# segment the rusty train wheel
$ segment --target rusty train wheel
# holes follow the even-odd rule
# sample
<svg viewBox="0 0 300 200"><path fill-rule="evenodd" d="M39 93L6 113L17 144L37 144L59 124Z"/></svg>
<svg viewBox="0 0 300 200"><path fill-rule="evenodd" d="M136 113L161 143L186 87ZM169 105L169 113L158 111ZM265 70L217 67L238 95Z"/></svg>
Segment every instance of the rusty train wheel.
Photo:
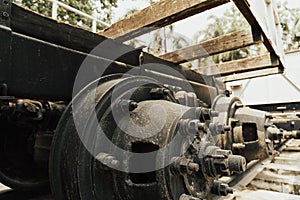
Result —
<svg viewBox="0 0 300 200"><path fill-rule="evenodd" d="M57 128L52 147L50 162L50 180L55 199L79 199L83 200L98 199L126 200L149 199L184 199L191 195L196 199L206 197L213 186L215 177L222 174L231 174L230 163L232 159L240 168L236 170L244 170L245 161L244 157L236 157L231 155L231 151L220 149L212 144L199 127L205 125L205 121L199 122L206 117L197 115L202 108L196 105L192 106L180 105L173 93L166 87L154 80L146 77L127 77L111 76L100 79L100 84L97 84L96 95L91 92L92 88L87 87L72 101L77 103L78 110L74 110L72 104L69 105L61 119ZM73 116L79 109L81 118L80 122L87 120L80 129L76 124L76 120ZM95 102L94 110L97 117L93 118L88 112L91 102ZM117 115L121 118L116 122L113 109L117 108ZM130 122L123 116L123 112L129 112ZM162 126L155 131L162 120ZM155 112L154 119L149 113ZM80 135L80 130L85 135ZM150 126L154 120L154 126ZM229 188L224 192L230 192ZM107 145L112 142L113 146ZM122 149L121 154L118 149ZM112 98L115 94L116 99ZM103 135L99 134L102 130Z"/></svg>

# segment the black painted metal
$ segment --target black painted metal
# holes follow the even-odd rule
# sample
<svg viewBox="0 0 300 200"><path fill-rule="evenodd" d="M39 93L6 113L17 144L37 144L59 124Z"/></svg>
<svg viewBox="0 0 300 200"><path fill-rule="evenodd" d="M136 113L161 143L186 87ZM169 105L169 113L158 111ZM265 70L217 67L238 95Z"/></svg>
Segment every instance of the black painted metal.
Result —
<svg viewBox="0 0 300 200"><path fill-rule="evenodd" d="M11 23L11 0L0 0L0 25L8 26L9 27Z"/></svg>
<svg viewBox="0 0 300 200"><path fill-rule="evenodd" d="M103 75L118 73L124 73L135 67L133 66L103 58L102 55L98 56L94 56L71 49L56 45L40 40L17 33L13 32L9 29L4 27L0 27L0 41L3 46L0 50L0 84L6 83L8 87L8 95L20 98L59 100L67 101L71 100L74 81L78 71L84 59L89 58L90 67L93 76L84 78L80 83L82 87ZM207 97L209 99L210 95L215 95L217 89L198 83L193 83L196 87L193 86L197 94L203 98ZM151 76L162 77L169 80L169 84L178 83L179 79L175 79L168 75L158 74L154 74ZM104 74L101 73L104 66L110 66L106 69ZM161 71L158 67L157 71Z"/></svg>
<svg viewBox="0 0 300 200"><path fill-rule="evenodd" d="M3 46L1 44L0 55L0 83L6 83L8 87L8 94L12 96L17 96L21 98L67 100L71 100L73 86L76 75L79 68L85 58L89 57L93 65L89 66L94 73L94 77L89 77L82 81L82 86L97 78L101 70L101 66L110 66L106 71L107 74L114 73L124 73L133 67L118 64L107 59L93 56L70 49L55 45L23 35L13 32L5 28L0 28L0 42Z"/></svg>
<svg viewBox="0 0 300 200"><path fill-rule="evenodd" d="M3 27L5 26L1 27L0 28L0 44L1 42L0 51L0 85L6 85L7 81L10 80L11 80L11 68L12 64L11 59L12 54L11 53L11 39L12 39L11 35L11 30L7 27ZM4 89L1 86L1 93L3 93L2 89ZM7 88L6 86L6 90L8 90ZM0 94L3 95L5 94Z"/></svg>
<svg viewBox="0 0 300 200"><path fill-rule="evenodd" d="M253 105L249 106L252 108L261 110L271 112L280 112L284 113L285 112L296 111L300 111L300 102L285 102L287 103L282 102L284 103L271 104Z"/></svg>
<svg viewBox="0 0 300 200"><path fill-rule="evenodd" d="M99 80L96 96L92 93L93 87L92 83L73 100L78 103L68 107L58 125L54 139L50 161L50 173L52 190L56 199L75 199L84 194L83 199L111 199L118 200L123 199L138 200L143 199L147 200L154 199L179 199L182 194L187 192L197 198L205 198L208 194L215 178L222 174L231 175L237 168L235 163L241 163L245 169L245 159L240 156L232 156L230 151L222 150L206 139L204 129L199 130L199 126L209 123L209 118L204 117L205 112L199 112L193 103L190 107L178 104L178 100L171 91L160 83L150 78L142 76L118 77L110 76ZM168 146L169 150L159 151L146 159L140 156L129 156L108 151L116 146L126 151L136 153L150 153ZM83 120L73 120L74 107L80 110L80 117L90 116L89 111L91 107L95 108L98 118L95 122L91 117L87 123ZM155 116L155 121L150 117L151 109L162 107L166 116L163 126L156 131L152 127L160 126L156 120L163 121L162 115ZM104 137L98 134L96 127L100 127L103 132L112 143L107 142ZM86 148L92 147L87 152L77 135L82 137L84 132L84 138L89 138L83 143ZM81 127L83 124L85 128L82 133L77 134L75 127ZM113 109L121 117L119 121L113 117ZM130 111L130 123L124 113ZM175 165L165 166L175 158ZM92 157L91 152L97 153L96 160ZM91 100L95 100L96 105L89 104ZM147 171L138 173L141 167ZM118 166L116 170L110 168ZM128 133L134 134L131 137ZM175 136L175 141L171 142Z"/></svg>
<svg viewBox="0 0 300 200"><path fill-rule="evenodd" d="M53 19L47 18L25 9L15 4L12 4L12 10L11 27L12 31L37 39L61 46L88 54L88 53L111 60L115 60L121 62L134 66L140 66L139 57L142 49L138 48L136 49L130 46L119 43L111 39L109 39L99 34L92 33L88 31L62 23L59 23ZM215 86L211 77L207 77L193 71L186 69L179 65L163 60L144 52L143 55L144 60L143 64L150 64L154 63L173 68L189 80L204 84ZM98 48L97 51L92 52L93 49L99 45L102 45L105 44L105 48ZM164 73L166 71L157 67L156 71Z"/></svg>

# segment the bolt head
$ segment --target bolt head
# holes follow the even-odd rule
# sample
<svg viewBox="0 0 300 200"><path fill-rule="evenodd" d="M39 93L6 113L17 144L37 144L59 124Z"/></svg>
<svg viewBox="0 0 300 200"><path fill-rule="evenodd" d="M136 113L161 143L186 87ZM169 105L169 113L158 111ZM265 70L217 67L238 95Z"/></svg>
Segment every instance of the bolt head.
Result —
<svg viewBox="0 0 300 200"><path fill-rule="evenodd" d="M214 117L218 117L219 116L219 112L218 111L214 111L212 110L211 109L210 114L212 118Z"/></svg>
<svg viewBox="0 0 300 200"><path fill-rule="evenodd" d="M138 106L137 102L131 101L129 103L129 111L131 111L135 110Z"/></svg>
<svg viewBox="0 0 300 200"><path fill-rule="evenodd" d="M2 12L2 17L5 18L9 18L9 13L5 12Z"/></svg>

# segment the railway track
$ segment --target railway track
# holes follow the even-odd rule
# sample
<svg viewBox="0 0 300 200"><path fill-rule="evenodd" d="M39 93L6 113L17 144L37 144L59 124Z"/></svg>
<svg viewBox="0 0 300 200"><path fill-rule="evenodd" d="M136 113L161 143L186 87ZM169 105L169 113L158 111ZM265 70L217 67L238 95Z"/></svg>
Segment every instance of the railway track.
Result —
<svg viewBox="0 0 300 200"><path fill-rule="evenodd" d="M227 200L231 199L240 200L238 199L245 200L255 199L264 200L276 199L285 200L300 200L300 139L290 139L283 143L284 144L277 149L278 154L266 159L259 161L254 161L248 164L248 170L244 173L228 179L224 177L220 179L227 183L234 189L234 193L226 197L218 197L214 196L210 199L217 200Z"/></svg>
<svg viewBox="0 0 300 200"><path fill-rule="evenodd" d="M212 195L208 199L217 200L251 200L255 199L264 200L276 199L285 200L300 200L300 139L291 139L284 142L282 146L278 148L278 154L266 159L259 161L254 161L248 164L248 170L244 173L230 178L226 177L222 177L220 180L228 184L234 189L234 193L225 197L221 197ZM24 193L17 191L7 190L7 188L0 193L0 200L53 200L50 194L45 195L37 194Z"/></svg>

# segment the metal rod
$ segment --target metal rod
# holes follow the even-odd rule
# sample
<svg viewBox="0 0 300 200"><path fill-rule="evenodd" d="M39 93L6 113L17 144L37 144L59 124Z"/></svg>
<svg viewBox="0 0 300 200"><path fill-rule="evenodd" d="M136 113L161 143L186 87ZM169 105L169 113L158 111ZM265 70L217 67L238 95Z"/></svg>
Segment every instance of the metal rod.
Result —
<svg viewBox="0 0 300 200"><path fill-rule="evenodd" d="M57 0L53 0L52 3L52 17L53 19L57 19L57 13L58 7Z"/></svg>
<svg viewBox="0 0 300 200"><path fill-rule="evenodd" d="M51 1L53 3L53 7L52 8L54 7L54 4L57 4L57 6L60 6L70 11L87 18L93 20L94 20L99 23L107 27L108 27L111 25L98 19L79 10L74 8L59 1L55 0L48 0ZM52 9L52 16L53 14L53 10L55 9ZM57 8L56 7L56 13L57 12ZM57 13L56 14L57 17Z"/></svg>

